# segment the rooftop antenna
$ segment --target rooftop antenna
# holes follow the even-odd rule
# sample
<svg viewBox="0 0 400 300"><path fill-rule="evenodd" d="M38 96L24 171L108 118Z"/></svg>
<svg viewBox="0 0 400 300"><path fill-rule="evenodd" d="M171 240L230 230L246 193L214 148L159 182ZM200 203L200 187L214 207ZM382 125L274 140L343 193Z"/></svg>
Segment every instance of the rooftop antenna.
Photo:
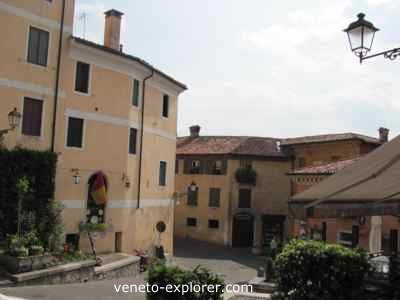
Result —
<svg viewBox="0 0 400 300"><path fill-rule="evenodd" d="M79 16L79 21L83 21L83 39L86 39L86 25L87 19L87 15L85 12L83 13Z"/></svg>

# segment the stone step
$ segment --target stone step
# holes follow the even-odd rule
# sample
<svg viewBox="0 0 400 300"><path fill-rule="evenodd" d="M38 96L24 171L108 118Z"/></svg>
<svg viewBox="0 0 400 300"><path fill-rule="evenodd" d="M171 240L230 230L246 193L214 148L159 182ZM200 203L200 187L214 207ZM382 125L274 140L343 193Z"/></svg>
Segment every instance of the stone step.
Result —
<svg viewBox="0 0 400 300"><path fill-rule="evenodd" d="M16 285L11 281L6 279L0 278L0 288L12 287Z"/></svg>

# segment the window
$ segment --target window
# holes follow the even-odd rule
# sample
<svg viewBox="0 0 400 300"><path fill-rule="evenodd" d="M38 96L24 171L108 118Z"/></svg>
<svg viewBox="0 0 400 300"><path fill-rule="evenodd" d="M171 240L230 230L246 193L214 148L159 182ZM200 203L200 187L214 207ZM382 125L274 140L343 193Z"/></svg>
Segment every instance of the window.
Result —
<svg viewBox="0 0 400 300"><path fill-rule="evenodd" d="M139 92L140 82L136 79L134 79L133 83L133 87L132 104L134 106L139 106Z"/></svg>
<svg viewBox="0 0 400 300"><path fill-rule="evenodd" d="M217 175L223 174L222 173L222 161L218 160L214 162L213 161L212 174Z"/></svg>
<svg viewBox="0 0 400 300"><path fill-rule="evenodd" d="M222 191L218 188L210 188L209 193L209 207L220 207L220 193Z"/></svg>
<svg viewBox="0 0 400 300"><path fill-rule="evenodd" d="M306 166L306 163L305 158L301 157L299 157L298 160L298 167L301 168Z"/></svg>
<svg viewBox="0 0 400 300"><path fill-rule="evenodd" d="M253 168L252 167L252 161L250 160L241 160L240 163L240 168L249 169Z"/></svg>
<svg viewBox="0 0 400 300"><path fill-rule="evenodd" d="M197 206L198 198L198 187L193 191L191 187L189 186L187 190L188 197L187 204L189 206Z"/></svg>
<svg viewBox="0 0 400 300"><path fill-rule="evenodd" d="M211 219L209 220L208 221L208 228L211 229L218 229L219 227L219 220Z"/></svg>
<svg viewBox="0 0 400 300"><path fill-rule="evenodd" d="M239 192L239 203L238 207L241 208L251 208L251 190L249 189L240 189Z"/></svg>
<svg viewBox="0 0 400 300"><path fill-rule="evenodd" d="M129 154L136 154L137 136L137 129L133 128L130 128L129 143Z"/></svg>
<svg viewBox="0 0 400 300"><path fill-rule="evenodd" d="M175 174L179 174L179 161L180 160L176 159L175 164Z"/></svg>
<svg viewBox="0 0 400 300"><path fill-rule="evenodd" d="M23 111L22 130L22 134L30 136L41 136L42 120L43 101L30 98L24 98Z"/></svg>
<svg viewBox="0 0 400 300"><path fill-rule="evenodd" d="M193 160L191 164L191 168L190 173L193 174L200 174L201 166L201 162L198 160Z"/></svg>
<svg viewBox="0 0 400 300"><path fill-rule="evenodd" d="M338 233L338 241L337 239L338 244L344 245L347 246L352 246L353 242L353 233L350 231L341 231L339 232Z"/></svg>
<svg viewBox="0 0 400 300"><path fill-rule="evenodd" d="M49 32L34 27L30 27L29 34L28 55L27 59L29 63L35 64L43 66L47 66L48 55L49 41Z"/></svg>
<svg viewBox="0 0 400 300"><path fill-rule="evenodd" d="M90 69L90 65L86 63L80 62L78 61L76 65L76 70L75 87L75 91L87 94L89 93L89 85Z"/></svg>
<svg viewBox="0 0 400 300"><path fill-rule="evenodd" d="M169 95L164 95L163 98L163 106L162 115L163 117L168 118L169 112Z"/></svg>
<svg viewBox="0 0 400 300"><path fill-rule="evenodd" d="M167 162L163 161L160 161L159 178L159 186L166 186L166 176L167 166Z"/></svg>
<svg viewBox="0 0 400 300"><path fill-rule="evenodd" d="M197 225L197 219L195 218L187 218L187 219L186 223L188 227L196 227Z"/></svg>
<svg viewBox="0 0 400 300"><path fill-rule="evenodd" d="M67 142L67 147L82 148L83 146L83 136L84 120L79 118L71 117L69 117L68 121Z"/></svg>

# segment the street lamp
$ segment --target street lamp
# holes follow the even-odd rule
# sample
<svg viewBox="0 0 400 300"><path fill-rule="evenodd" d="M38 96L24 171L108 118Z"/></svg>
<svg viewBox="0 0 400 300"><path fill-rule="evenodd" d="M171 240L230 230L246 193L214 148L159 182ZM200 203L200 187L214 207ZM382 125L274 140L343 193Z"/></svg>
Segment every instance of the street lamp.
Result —
<svg viewBox="0 0 400 300"><path fill-rule="evenodd" d="M358 20L352 23L343 31L347 33L351 50L358 58L359 56L360 63L367 59L383 55L386 58L393 60L397 58L400 54L400 48L396 48L375 54L367 56L367 54L371 51L374 40L375 34L379 29L377 28L370 22L365 19L365 14L361 13L357 15Z"/></svg>
<svg viewBox="0 0 400 300"><path fill-rule="evenodd" d="M13 108L15 109L8 113L8 119L10 128L8 129L0 130L0 142L1 142L5 134L9 133L8 132L13 130L20 125L20 123L22 116L17 110L17 108Z"/></svg>

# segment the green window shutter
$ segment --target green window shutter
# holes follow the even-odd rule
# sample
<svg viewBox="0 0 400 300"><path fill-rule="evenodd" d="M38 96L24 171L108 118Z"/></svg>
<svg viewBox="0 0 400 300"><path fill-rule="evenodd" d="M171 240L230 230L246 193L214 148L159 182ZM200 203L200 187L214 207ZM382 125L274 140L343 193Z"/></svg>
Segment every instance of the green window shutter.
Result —
<svg viewBox="0 0 400 300"><path fill-rule="evenodd" d="M167 163L165 161L161 161L160 164L159 182L159 186L166 186L166 179Z"/></svg>
<svg viewBox="0 0 400 300"><path fill-rule="evenodd" d="M218 188L210 188L209 193L209 207L220 207L220 193L222 191Z"/></svg>
<svg viewBox="0 0 400 300"><path fill-rule="evenodd" d="M197 187L195 191L192 191L190 187L188 187L187 192L188 196L187 201L187 205L190 206L197 206L198 200L198 189Z"/></svg>
<svg viewBox="0 0 400 300"><path fill-rule="evenodd" d="M139 106L139 90L140 82L136 79L134 79L133 84L133 92L132 105L137 106Z"/></svg>

